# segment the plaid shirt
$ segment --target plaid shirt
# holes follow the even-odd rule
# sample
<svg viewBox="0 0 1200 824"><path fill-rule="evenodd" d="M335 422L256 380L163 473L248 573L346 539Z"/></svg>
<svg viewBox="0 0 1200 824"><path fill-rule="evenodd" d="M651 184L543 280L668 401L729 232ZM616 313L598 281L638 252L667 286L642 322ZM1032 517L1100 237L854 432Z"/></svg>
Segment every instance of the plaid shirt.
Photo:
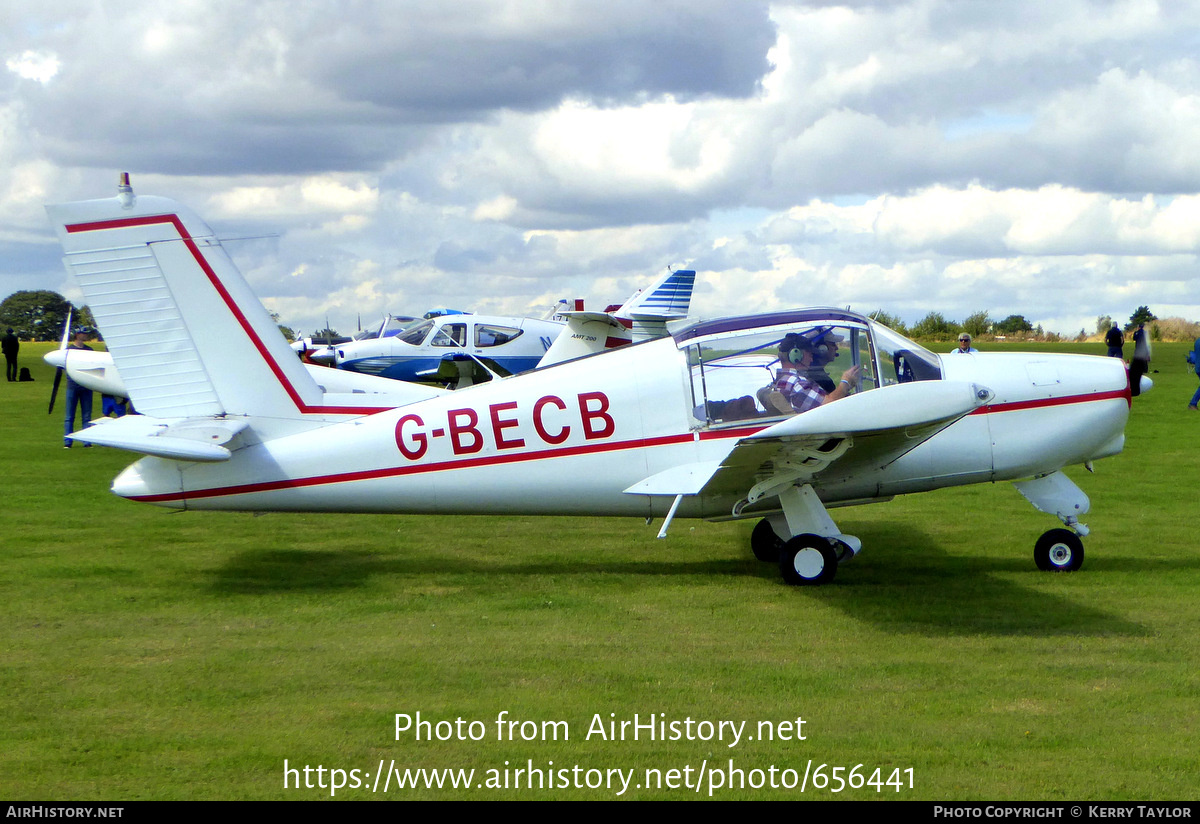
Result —
<svg viewBox="0 0 1200 824"><path fill-rule="evenodd" d="M782 367L774 384L774 389L780 392L789 402L794 410L798 413L806 412L821 405L827 394L821 387L807 377L801 375L787 367Z"/></svg>

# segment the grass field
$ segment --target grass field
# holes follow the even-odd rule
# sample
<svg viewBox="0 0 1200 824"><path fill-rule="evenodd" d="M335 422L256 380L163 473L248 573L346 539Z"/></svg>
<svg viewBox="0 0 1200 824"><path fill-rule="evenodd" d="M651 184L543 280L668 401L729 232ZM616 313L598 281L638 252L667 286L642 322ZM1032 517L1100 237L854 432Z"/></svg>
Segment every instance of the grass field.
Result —
<svg viewBox="0 0 1200 824"><path fill-rule="evenodd" d="M1184 409L1197 380L1184 364L1184 344L1155 345L1155 390L1135 403L1124 455L1097 463L1095 475L1069 470L1092 499L1086 567L1073 575L1039 573L1032 562L1032 544L1056 519L1035 512L1008 483L948 490L832 513L846 532L862 537L865 551L829 587L792 589L747 549L751 525L677 521L665 542L640 520L182 513L129 503L108 493L109 481L133 456L109 449L61 449L61 413L46 415L51 373L27 343L21 351L37 382L1 385L0 451L4 457L0 615L0 798L53 800L329 798L330 768L356 770L365 787L343 787L336 798L614 798L621 787L560 788L560 779L588 782L608 770L636 771L623 798L705 798L710 788L689 789L701 767L742 770L746 787L715 789L715 798L899 798L953 800L1196 799L1200 761L1200 549L1197 545L1200 415ZM594 721L632 721L634 713L666 722L747 722L740 742L691 740L604 740L587 734ZM472 787L371 792L381 760L386 768L475 769ZM482 740L397 740L395 715L419 713L424 721L481 721ZM820 764L901 780L905 787L816 788ZM498 740L499 715L536 723L538 740ZM804 740L759 740L759 725L800 718ZM554 786L514 789L513 771L531 764ZM316 786L285 791L284 760ZM812 760L806 791L770 788L771 780L794 781ZM565 721L570 740L539 740L551 721ZM647 788L646 770L666 781L678 769L678 787ZM1062 344L1046 350L1098 352L1099 346Z"/></svg>

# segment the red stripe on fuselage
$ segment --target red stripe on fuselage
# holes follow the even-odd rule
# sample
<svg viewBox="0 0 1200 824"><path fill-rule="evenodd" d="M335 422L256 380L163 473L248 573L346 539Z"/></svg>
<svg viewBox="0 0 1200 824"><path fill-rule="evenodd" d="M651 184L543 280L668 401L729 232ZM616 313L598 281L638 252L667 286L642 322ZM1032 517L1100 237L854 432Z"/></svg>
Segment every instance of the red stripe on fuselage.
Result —
<svg viewBox="0 0 1200 824"><path fill-rule="evenodd" d="M695 440L696 434L689 433L598 444L591 444L512 454L499 454L477 458L468 458L414 465L389 467L305 478L263 482L173 493L164 493L140 496L129 496L129 500L151 503L189 500L292 489L471 468L679 444ZM1013 411L1125 398L1126 392L1116 391L984 406L968 414L996 414ZM768 426L742 426L734 428L699 432L699 440L741 439L765 430Z"/></svg>
<svg viewBox="0 0 1200 824"><path fill-rule="evenodd" d="M164 224L172 225L199 266L283 388L301 414L331 414L366 415L388 410L392 407L364 408L355 407L311 406L306 405L294 387L284 374L278 364L269 354L265 346L205 258L176 214L116 219L69 225L65 226L66 233L70 234Z"/></svg>
<svg viewBox="0 0 1200 824"><path fill-rule="evenodd" d="M974 410L970 415L999 413L1074 404L1113 399L1124 399L1130 403L1131 397L1128 386L1122 390L1115 390L1084 395L1078 395L985 405Z"/></svg>

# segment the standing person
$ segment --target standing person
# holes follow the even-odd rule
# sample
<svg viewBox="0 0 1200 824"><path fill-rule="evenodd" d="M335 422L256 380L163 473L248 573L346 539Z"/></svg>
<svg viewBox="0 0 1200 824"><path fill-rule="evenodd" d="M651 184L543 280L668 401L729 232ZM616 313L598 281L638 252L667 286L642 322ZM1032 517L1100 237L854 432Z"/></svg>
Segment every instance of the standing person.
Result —
<svg viewBox="0 0 1200 824"><path fill-rule="evenodd" d="M74 429L76 406L78 404L82 420L80 429L86 428L90 423L92 411L93 394L91 390L81 386L72 380L67 372L66 408L66 414L64 426L64 448L71 448L72 442L69 438ZM68 349L83 350L93 350L87 343L93 333L90 327L81 327L76 330L74 340L68 345Z"/></svg>
<svg viewBox="0 0 1200 824"><path fill-rule="evenodd" d="M1194 343L1191 359L1198 378L1200 378L1200 338L1197 338ZM1197 404L1200 403L1200 388L1198 388L1191 400L1188 408L1193 411L1197 411Z"/></svg>
<svg viewBox="0 0 1200 824"><path fill-rule="evenodd" d="M1132 396L1138 396L1140 392L1140 378L1148 371L1151 355L1150 344L1144 328L1144 323L1139 323L1137 330L1133 334L1134 352L1130 368L1130 383Z"/></svg>
<svg viewBox="0 0 1200 824"><path fill-rule="evenodd" d="M979 352L972 345L972 337L967 333L962 333L958 338L958 347L950 353L974 354Z"/></svg>
<svg viewBox="0 0 1200 824"><path fill-rule="evenodd" d="M1106 333L1105 342L1108 347L1107 355L1112 357L1123 358L1123 351L1124 337L1116 322L1113 322L1110 330Z"/></svg>
<svg viewBox="0 0 1200 824"><path fill-rule="evenodd" d="M19 341L12 328L8 328L7 333L0 341L0 346L6 361L6 377L9 382L13 382L17 380L18 374L17 359L19 348Z"/></svg>

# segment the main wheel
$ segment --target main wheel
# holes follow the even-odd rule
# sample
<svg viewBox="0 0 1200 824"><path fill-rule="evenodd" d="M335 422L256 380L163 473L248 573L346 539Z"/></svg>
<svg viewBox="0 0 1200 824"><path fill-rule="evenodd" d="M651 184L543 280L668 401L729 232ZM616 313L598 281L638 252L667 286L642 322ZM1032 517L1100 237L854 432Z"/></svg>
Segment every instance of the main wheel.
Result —
<svg viewBox="0 0 1200 824"><path fill-rule="evenodd" d="M811 534L801 534L785 542L780 552L779 563L782 576L785 582L791 585L819 585L832 580L836 573L838 562L835 550L825 538Z"/></svg>
<svg viewBox="0 0 1200 824"><path fill-rule="evenodd" d="M1067 529L1055 528L1044 533L1035 544L1034 557L1037 567L1044 571L1076 571L1082 566L1084 559L1084 550L1082 542L1077 534Z"/></svg>
<svg viewBox="0 0 1200 824"><path fill-rule="evenodd" d="M785 543L776 533L768 519L762 519L755 526L750 539L752 552L758 560L765 562L778 563L781 550Z"/></svg>

